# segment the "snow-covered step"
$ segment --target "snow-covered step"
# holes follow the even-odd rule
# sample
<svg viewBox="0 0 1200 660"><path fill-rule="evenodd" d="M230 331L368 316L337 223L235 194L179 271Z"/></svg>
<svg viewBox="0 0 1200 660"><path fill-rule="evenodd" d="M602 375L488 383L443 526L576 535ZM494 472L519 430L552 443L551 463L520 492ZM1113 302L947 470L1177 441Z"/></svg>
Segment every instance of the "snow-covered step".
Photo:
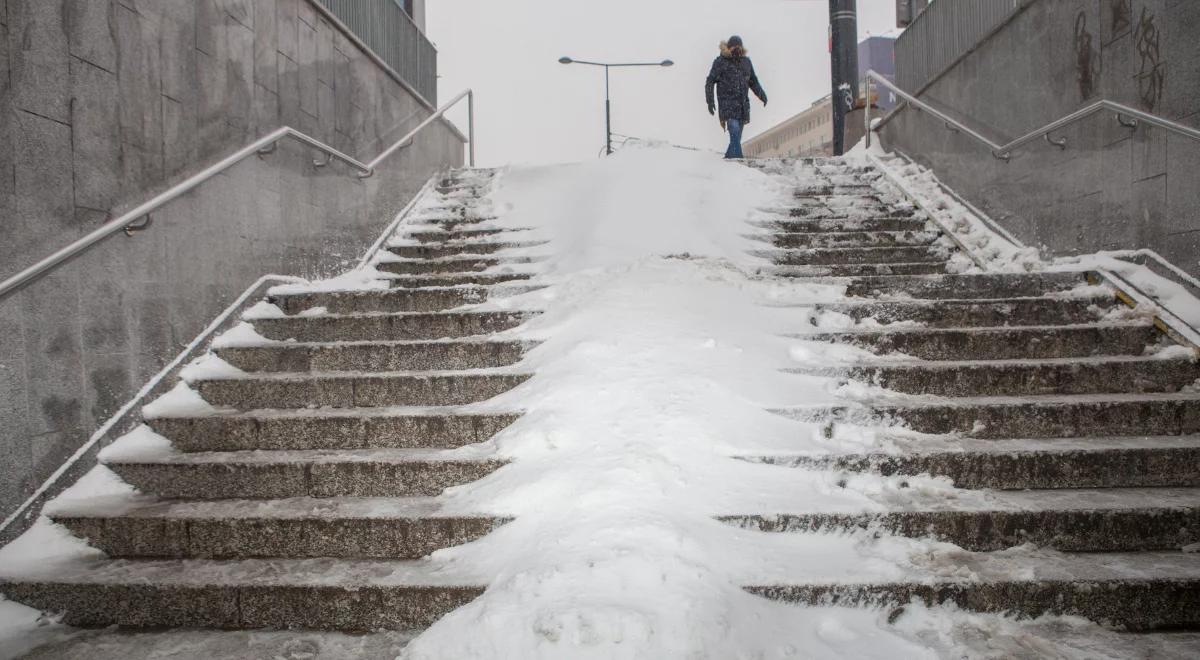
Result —
<svg viewBox="0 0 1200 660"><path fill-rule="evenodd" d="M405 236L423 243L436 243L492 239L513 234L521 236L530 230L527 228L490 228L468 229L456 231L447 231L439 229L425 229L413 224Z"/></svg>
<svg viewBox="0 0 1200 660"><path fill-rule="evenodd" d="M329 292L316 292L297 294L276 294L268 297L268 302L275 304L286 314L297 314L318 308L329 314L348 314L382 312L428 312L443 311L486 302L490 292L486 287L471 287L416 290L380 290Z"/></svg>
<svg viewBox="0 0 1200 660"><path fill-rule="evenodd" d="M313 450L391 448L454 448L484 442L517 420L521 415L516 412L474 412L453 408L381 409L264 411L246 413L224 412L212 415L151 418L147 422L151 429L170 440L173 447L184 452L226 452L256 450Z"/></svg>
<svg viewBox="0 0 1200 660"><path fill-rule="evenodd" d="M444 548L475 541L509 520L495 516L448 513L435 498L297 498L273 500L164 500L143 496L108 496L56 507L49 517L112 558L218 559L330 557L368 559L417 559Z"/></svg>
<svg viewBox="0 0 1200 660"><path fill-rule="evenodd" d="M462 209L459 213L453 213L446 211L441 213L420 218L414 224L423 227L445 231L459 231L479 228L497 219L488 215L475 215L467 209Z"/></svg>
<svg viewBox="0 0 1200 660"><path fill-rule="evenodd" d="M925 474L949 478L958 488L1031 489L1200 487L1200 436L1182 436L1053 438L1049 439L962 439L942 445L922 446L918 442L900 452L877 452L799 456L759 456L745 459L788 467L911 476Z"/></svg>
<svg viewBox="0 0 1200 660"><path fill-rule="evenodd" d="M824 581L812 579L748 586L748 591L775 600L811 606L897 607L916 601L928 604L952 604L966 610L1036 617L1049 614L1085 617L1097 622L1137 630L1200 626L1200 555L1174 552L1064 554L1046 551L1035 554L974 554L954 558L954 564L934 566L910 579L880 582L849 578Z"/></svg>
<svg viewBox="0 0 1200 660"><path fill-rule="evenodd" d="M878 247L790 249L761 252L761 256L769 258L776 264L786 266L897 263L944 263L948 256L948 251L942 248L933 246L911 247L890 246Z"/></svg>
<svg viewBox="0 0 1200 660"><path fill-rule="evenodd" d="M828 327L821 323L827 316L831 326L843 319L856 323L867 321L874 324L913 323L939 328L1070 325L1097 323L1118 303L1114 296L1104 295L1094 298L1078 298L1062 299L1047 297L1037 297L989 300L952 300L860 301L806 305L814 310L813 326Z"/></svg>
<svg viewBox="0 0 1200 660"><path fill-rule="evenodd" d="M818 233L814 232L784 232L772 234L768 239L778 248L821 248L897 246L912 247L928 246L937 240L939 236L938 232L915 231L882 231L878 232L856 231Z"/></svg>
<svg viewBox="0 0 1200 660"><path fill-rule="evenodd" d="M855 297L888 297L934 299L987 299L1037 297L1069 291L1086 285L1085 273L1012 274L1006 273L986 273L982 274L952 274L929 276L871 277L856 279L848 284L845 295Z"/></svg>
<svg viewBox="0 0 1200 660"><path fill-rule="evenodd" d="M849 345L866 349L878 355L900 354L926 360L991 360L1088 357L1103 355L1141 355L1150 347L1160 343L1166 336L1149 322L1134 322L1063 326L986 328L902 328L788 335L798 339Z"/></svg>
<svg viewBox="0 0 1200 660"><path fill-rule="evenodd" d="M1165 359L1153 357L1113 356L1109 357L1025 360L963 361L911 361L841 367L818 367L792 368L790 372L856 380L901 393L953 397L1061 395L1122 393L1173 393L1196 385L1200 378L1200 363L1189 357Z"/></svg>
<svg viewBox="0 0 1200 660"><path fill-rule="evenodd" d="M800 208L871 208L892 209L890 205L886 203L874 189L856 189L855 192L837 193L830 195L811 194L805 191L798 191L794 193L795 205Z"/></svg>
<svg viewBox="0 0 1200 660"><path fill-rule="evenodd" d="M530 248L546 245L544 241L509 242L489 241L463 241L432 244L390 246L386 248L390 253L406 259L443 259L451 257L463 257L467 255L490 255L505 250Z"/></svg>
<svg viewBox="0 0 1200 660"><path fill-rule="evenodd" d="M0 568L0 590L10 598L42 610L61 614L63 623L83 627L125 626L132 628L294 629L300 628L362 632L378 630L415 630L427 627L443 615L481 595L485 581L458 575L425 561L322 559L166 560L89 560L47 562L35 568Z"/></svg>
<svg viewBox="0 0 1200 660"><path fill-rule="evenodd" d="M840 532L872 528L908 537L937 539L976 552L998 550L1028 544L1069 552L1113 552L1177 550L1200 541L1200 489L1163 489L1109 488L1101 489L1004 491L1000 492L962 492L949 499L944 496L914 497L912 502L888 503L883 511L837 512L804 511L720 516L720 520L743 528L775 533Z"/></svg>
<svg viewBox="0 0 1200 660"><path fill-rule="evenodd" d="M390 287L400 289L436 288L473 286L482 287L498 287L502 285L509 285L504 288L520 293L529 290L521 284L532 279L535 274L528 272L504 272L500 273L457 273L442 275L391 275L385 279Z"/></svg>
<svg viewBox="0 0 1200 660"><path fill-rule="evenodd" d="M367 408L398 406L454 406L484 401L509 391L528 380L531 375L514 373L406 372L374 373L354 372L350 373L254 373L239 377L194 381L191 386L208 402L218 407L242 410L316 408Z"/></svg>
<svg viewBox="0 0 1200 660"><path fill-rule="evenodd" d="M956 434L976 438L1062 438L1088 436L1186 435L1200 433L1200 392L1168 394L1142 394L1070 396L990 397L947 399L883 401L867 406L797 407L777 411L786 416L805 421L822 421L860 425L900 424L914 431L931 434Z"/></svg>
<svg viewBox="0 0 1200 660"><path fill-rule="evenodd" d="M167 498L198 499L269 499L303 497L432 497L451 487L462 485L483 478L503 465L504 461L489 459L459 459L438 450L402 449L360 449L356 450L296 450L149 454L144 456L121 457L106 461L106 465L141 492Z"/></svg>
<svg viewBox="0 0 1200 660"><path fill-rule="evenodd" d="M422 259L387 261L377 264L376 268L382 272L404 275L425 275L482 271L495 267L522 265L532 263L532 257L481 257L465 256L460 258L453 257L434 259Z"/></svg>
<svg viewBox="0 0 1200 660"><path fill-rule="evenodd" d="M842 217L803 219L794 216L790 219L751 222L750 225L783 233L829 233L889 231L896 232L912 231L916 232L929 230L933 226L927 220L906 215L899 216L846 218Z"/></svg>
<svg viewBox="0 0 1200 660"><path fill-rule="evenodd" d="M252 346L218 348L217 354L232 365L247 372L331 372L344 371L375 372L484 369L510 366L519 362L533 343L517 341L453 340L449 341L411 341L304 343L291 342Z"/></svg>
<svg viewBox="0 0 1200 660"><path fill-rule="evenodd" d="M943 262L842 264L795 266L777 266L770 271L774 276L794 278L841 278L896 275L924 275L947 273L948 262Z"/></svg>
<svg viewBox="0 0 1200 660"><path fill-rule="evenodd" d="M280 318L254 319L252 323L257 331L266 338L281 341L290 339L305 342L424 340L450 338L463 338L506 331L520 326L536 314L528 312L444 312L438 313L352 314L326 314Z"/></svg>

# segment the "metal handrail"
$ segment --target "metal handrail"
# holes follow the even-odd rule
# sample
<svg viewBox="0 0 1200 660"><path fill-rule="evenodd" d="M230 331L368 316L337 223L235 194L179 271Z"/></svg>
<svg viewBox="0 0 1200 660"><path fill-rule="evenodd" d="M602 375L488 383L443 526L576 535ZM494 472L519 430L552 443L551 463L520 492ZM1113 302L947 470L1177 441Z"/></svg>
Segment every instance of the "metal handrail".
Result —
<svg viewBox="0 0 1200 660"><path fill-rule="evenodd" d="M109 237L123 231L129 234L149 227L149 213L191 191L218 174L253 154L267 154L274 151L278 142L286 138L292 138L326 154L326 159L313 161L315 166L322 167L337 159L358 170L359 178L367 178L373 175L377 166L397 151L411 145L416 135L438 119L464 98L468 98L469 150L469 163L472 168L475 164L475 140L473 90L468 89L437 109L432 115L370 162L364 163L306 134L287 126L282 127L254 141L138 206L107 222L81 238L0 283L0 301L6 298Z"/></svg>
<svg viewBox="0 0 1200 660"><path fill-rule="evenodd" d="M865 110L866 146L871 146L871 84L875 82L895 93L909 104L934 116L945 123L947 129L964 134L989 147L994 158L1009 161L1013 151L1041 138L1060 148L1066 148L1066 138L1052 139L1049 134L1101 111L1111 111L1115 113L1115 119L1123 126L1131 128L1142 122L1162 128L1200 142L1200 130L1195 129L1109 100L1101 100L1063 117L1012 141L1002 145L992 141L967 125L951 117L946 113L902 90L886 78L871 69L866 72L866 97Z"/></svg>

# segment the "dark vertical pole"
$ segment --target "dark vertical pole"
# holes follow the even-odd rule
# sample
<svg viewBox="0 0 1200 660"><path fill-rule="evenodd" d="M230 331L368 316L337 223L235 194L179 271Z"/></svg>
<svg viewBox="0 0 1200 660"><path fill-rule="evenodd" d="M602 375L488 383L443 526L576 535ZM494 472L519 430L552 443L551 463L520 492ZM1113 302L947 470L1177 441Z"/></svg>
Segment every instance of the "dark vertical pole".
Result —
<svg viewBox="0 0 1200 660"><path fill-rule="evenodd" d="M609 66L605 65L606 102L606 155L612 155L611 109L610 95L609 90Z"/></svg>
<svg viewBox="0 0 1200 660"><path fill-rule="evenodd" d="M830 44L832 83L833 132L834 156L844 155L845 119L846 113L852 110L858 95L857 26L856 0L829 0L830 12Z"/></svg>

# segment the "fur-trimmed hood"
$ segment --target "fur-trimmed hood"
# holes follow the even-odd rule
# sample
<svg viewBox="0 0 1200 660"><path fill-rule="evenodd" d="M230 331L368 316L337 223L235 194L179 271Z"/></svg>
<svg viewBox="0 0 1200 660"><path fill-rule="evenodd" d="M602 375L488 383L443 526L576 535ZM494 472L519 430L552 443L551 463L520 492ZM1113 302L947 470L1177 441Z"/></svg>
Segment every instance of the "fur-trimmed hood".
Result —
<svg viewBox="0 0 1200 660"><path fill-rule="evenodd" d="M727 58L732 58L733 54L729 46L727 41L720 41L719 47L721 56ZM748 50L743 45L742 50L742 57L748 57Z"/></svg>

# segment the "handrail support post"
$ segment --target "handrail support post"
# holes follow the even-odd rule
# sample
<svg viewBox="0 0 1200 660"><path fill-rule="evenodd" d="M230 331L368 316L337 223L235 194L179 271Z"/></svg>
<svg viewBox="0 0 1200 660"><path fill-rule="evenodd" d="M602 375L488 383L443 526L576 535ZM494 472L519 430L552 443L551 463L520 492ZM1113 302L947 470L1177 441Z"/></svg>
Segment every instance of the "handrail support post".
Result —
<svg viewBox="0 0 1200 660"><path fill-rule="evenodd" d="M468 92L468 133L469 155L469 164L472 169L476 166L475 122L474 101L474 94L472 90Z"/></svg>
<svg viewBox="0 0 1200 660"><path fill-rule="evenodd" d="M872 104L871 100L872 80L871 76L868 74L865 78L864 126L865 126L865 144L867 149L870 149L872 145L871 124L871 108Z"/></svg>

